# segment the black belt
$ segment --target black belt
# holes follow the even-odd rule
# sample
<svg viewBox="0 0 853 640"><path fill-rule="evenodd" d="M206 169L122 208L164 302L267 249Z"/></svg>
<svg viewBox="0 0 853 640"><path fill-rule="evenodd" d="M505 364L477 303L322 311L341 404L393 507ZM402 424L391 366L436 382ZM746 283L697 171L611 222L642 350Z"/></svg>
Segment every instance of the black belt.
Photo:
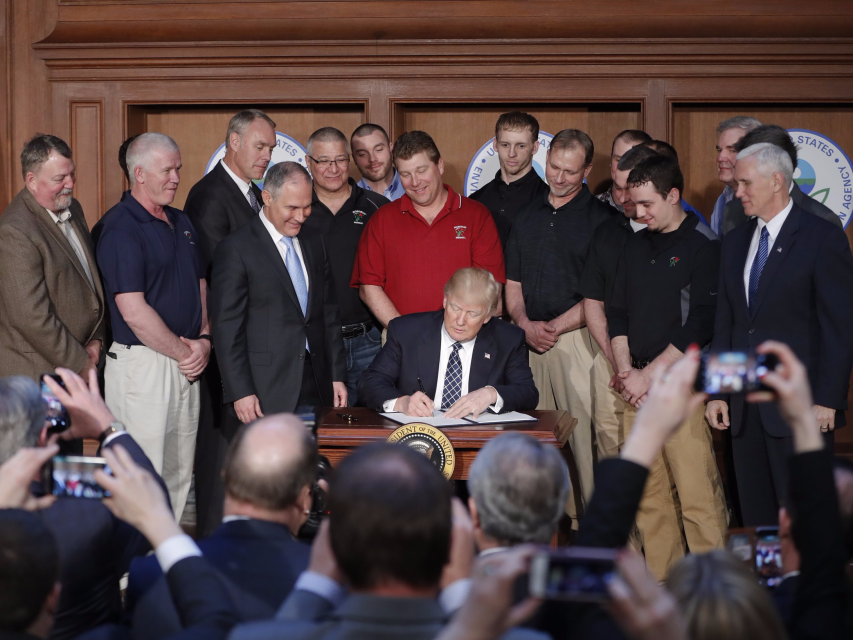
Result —
<svg viewBox="0 0 853 640"><path fill-rule="evenodd" d="M641 360L637 359L632 356L632 360L631 362L632 368L637 369L643 369L649 365L654 361L652 360Z"/></svg>
<svg viewBox="0 0 853 640"><path fill-rule="evenodd" d="M366 322L342 326L343 339L348 339L361 336L369 332L373 328L374 324L371 320Z"/></svg>

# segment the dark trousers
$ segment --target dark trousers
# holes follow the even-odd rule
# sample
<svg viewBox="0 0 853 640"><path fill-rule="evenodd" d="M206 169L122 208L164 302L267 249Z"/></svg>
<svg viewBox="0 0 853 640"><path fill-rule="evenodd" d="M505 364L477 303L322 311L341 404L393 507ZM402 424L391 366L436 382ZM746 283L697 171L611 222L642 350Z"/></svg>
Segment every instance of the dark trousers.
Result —
<svg viewBox="0 0 853 640"><path fill-rule="evenodd" d="M299 407L312 407L321 406L322 402L318 385L316 381L310 352L306 351L304 357L304 363L302 380L302 384L297 405Z"/></svg>

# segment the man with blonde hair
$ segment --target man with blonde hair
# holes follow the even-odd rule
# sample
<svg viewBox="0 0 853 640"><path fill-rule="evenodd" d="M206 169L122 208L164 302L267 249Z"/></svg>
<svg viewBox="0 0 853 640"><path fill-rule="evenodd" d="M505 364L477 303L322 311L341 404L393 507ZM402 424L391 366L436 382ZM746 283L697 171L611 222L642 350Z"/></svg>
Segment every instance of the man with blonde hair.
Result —
<svg viewBox="0 0 853 640"><path fill-rule="evenodd" d="M500 297L500 286L490 272L476 268L464 268L456 271L444 287L443 310L413 314L396 318L389 324L387 342L359 381L358 393L365 405L377 410L402 412L411 416L430 417L435 409L446 410L448 417L478 416L488 410L533 410L538 402L538 394L529 365L523 330L492 316Z"/></svg>

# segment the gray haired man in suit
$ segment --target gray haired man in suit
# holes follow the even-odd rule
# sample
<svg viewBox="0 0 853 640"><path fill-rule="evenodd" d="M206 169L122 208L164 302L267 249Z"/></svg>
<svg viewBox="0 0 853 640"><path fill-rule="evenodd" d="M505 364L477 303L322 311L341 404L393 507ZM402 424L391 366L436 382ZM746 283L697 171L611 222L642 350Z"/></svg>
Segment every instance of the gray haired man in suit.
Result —
<svg viewBox="0 0 853 640"><path fill-rule="evenodd" d="M23 375L38 380L41 373L61 366L82 373L98 365L104 333L104 296L86 218L80 205L72 196L75 179L75 166L70 148L62 139L51 135L38 134L26 143L21 154L22 175L26 185L15 197L0 218L0 376Z"/></svg>

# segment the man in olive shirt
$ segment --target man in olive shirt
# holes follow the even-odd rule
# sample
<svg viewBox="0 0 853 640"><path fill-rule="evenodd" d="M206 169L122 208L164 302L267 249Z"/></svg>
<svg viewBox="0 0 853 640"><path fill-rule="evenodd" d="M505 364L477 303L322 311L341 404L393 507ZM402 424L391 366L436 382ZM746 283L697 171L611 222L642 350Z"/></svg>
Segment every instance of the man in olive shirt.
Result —
<svg viewBox="0 0 853 640"><path fill-rule="evenodd" d="M591 372L597 346L586 330L581 295L577 290L595 227L619 212L594 198L583 181L591 171L594 148L592 140L582 131L570 129L559 132L553 139L547 157L545 171L550 193L531 203L523 212L524 224L513 225L505 254L507 273L506 297L507 309L515 323L525 331L530 353L530 364L540 396L538 408L566 410L579 421L570 440L577 464L582 495L587 502L593 490L593 461L591 419Z"/></svg>
<svg viewBox="0 0 853 640"><path fill-rule="evenodd" d="M314 132L308 140L306 157L313 179L313 195L311 213L304 224L321 232L328 252L337 301L340 308L344 346L346 354L348 402L350 407L357 404L357 384L362 373L380 350L381 333L367 307L360 299L358 290L349 286L361 233L374 212L390 201L382 195L362 189L348 175L350 156L349 144L343 133L333 127L325 127Z"/></svg>

